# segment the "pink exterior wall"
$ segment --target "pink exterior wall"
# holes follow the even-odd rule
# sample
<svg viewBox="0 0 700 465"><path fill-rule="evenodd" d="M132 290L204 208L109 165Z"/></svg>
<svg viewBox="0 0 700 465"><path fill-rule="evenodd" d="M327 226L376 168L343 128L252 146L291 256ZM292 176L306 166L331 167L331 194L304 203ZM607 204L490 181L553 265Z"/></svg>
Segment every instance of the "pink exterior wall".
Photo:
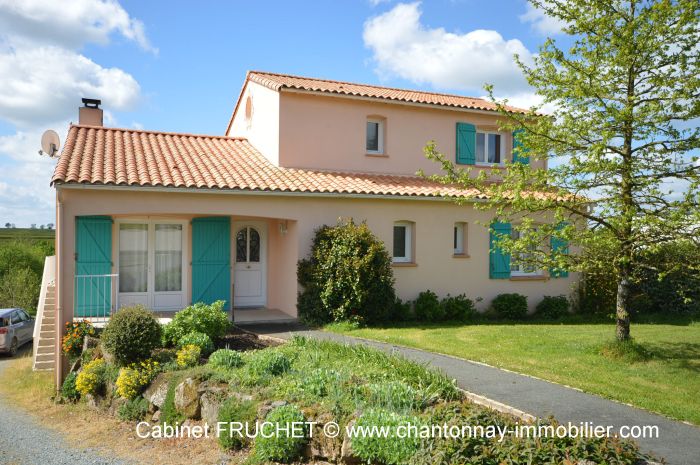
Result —
<svg viewBox="0 0 700 465"><path fill-rule="evenodd" d="M247 82L239 100L235 115L227 134L229 136L244 137L275 165L279 165L279 111L280 93L253 82Z"/></svg>
<svg viewBox="0 0 700 465"><path fill-rule="evenodd" d="M456 123L461 122L472 123L480 130L497 131L499 118L493 113L451 109L432 106L391 103L385 103L377 99L358 99L299 92L281 91L280 96L279 121L279 166L362 172L375 172L414 175L419 168L430 174L439 173L439 165L425 158L423 150L428 141L434 140L442 153L454 160L456 148ZM368 117L382 117L385 121L385 148L383 156L367 155L365 150L366 124ZM511 157L512 139L511 134L505 133L506 157ZM533 162L533 167L543 168L544 162Z"/></svg>

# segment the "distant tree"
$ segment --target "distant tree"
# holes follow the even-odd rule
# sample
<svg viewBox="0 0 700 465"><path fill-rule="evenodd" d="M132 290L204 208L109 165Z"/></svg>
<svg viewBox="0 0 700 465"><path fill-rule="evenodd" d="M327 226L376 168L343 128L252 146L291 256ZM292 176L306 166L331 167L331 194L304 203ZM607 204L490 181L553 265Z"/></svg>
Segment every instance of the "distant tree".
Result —
<svg viewBox="0 0 700 465"><path fill-rule="evenodd" d="M47 225L47 229L52 230L54 228L54 224L52 223L48 223Z"/></svg>
<svg viewBox="0 0 700 465"><path fill-rule="evenodd" d="M10 228L12 227L12 224L8 222L9 223L5 223L5 228L9 229Z"/></svg>
<svg viewBox="0 0 700 465"><path fill-rule="evenodd" d="M39 227L39 229L43 229L41 230L45 229L45 225L43 224L42 223Z"/></svg>
<svg viewBox="0 0 700 465"><path fill-rule="evenodd" d="M32 223L30 226L31 229L36 229L36 224Z"/></svg>

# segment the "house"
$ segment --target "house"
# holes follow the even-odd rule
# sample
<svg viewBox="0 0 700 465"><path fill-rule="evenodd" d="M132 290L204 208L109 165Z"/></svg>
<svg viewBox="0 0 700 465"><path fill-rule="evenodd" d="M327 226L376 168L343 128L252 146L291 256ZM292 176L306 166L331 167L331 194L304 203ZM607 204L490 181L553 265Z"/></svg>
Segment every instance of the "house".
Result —
<svg viewBox="0 0 700 465"><path fill-rule="evenodd" d="M347 216L366 223L393 255L397 294L403 299L413 299L422 290L483 297L482 308L498 293L517 292L528 296L532 306L544 295L570 294L576 273L549 276L548 271L528 269L510 264L508 257L491 250L488 230L476 222L490 223L491 215L472 206L481 199L459 189L438 185L415 174L420 169L429 174L439 172L439 166L423 157L423 148L430 139L457 163L496 173L512 160L513 135L498 131L498 115L493 104L481 99L252 71L248 73L224 135L199 135L103 127L99 102L86 100L78 124L72 125L51 182L56 189L57 226L56 309L58 328L75 318L104 318L123 305L142 304L165 316L193 302L225 300L236 321L296 318L297 260L307 256L315 228ZM439 194L464 195L472 202L459 207ZM546 169L546 162L532 160L534 169ZM514 162L529 163L527 156Z"/></svg>

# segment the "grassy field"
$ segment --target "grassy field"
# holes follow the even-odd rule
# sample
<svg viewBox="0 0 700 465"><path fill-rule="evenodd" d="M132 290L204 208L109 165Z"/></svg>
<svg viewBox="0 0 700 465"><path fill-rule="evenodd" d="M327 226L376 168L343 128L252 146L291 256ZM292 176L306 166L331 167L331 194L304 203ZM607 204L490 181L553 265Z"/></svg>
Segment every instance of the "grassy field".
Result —
<svg viewBox="0 0 700 465"><path fill-rule="evenodd" d="M55 239L55 230L43 229L18 228L8 229L3 227L0 231L0 241L14 240L17 239L40 240L51 240Z"/></svg>
<svg viewBox="0 0 700 465"><path fill-rule="evenodd" d="M700 425L700 321L678 320L654 324L632 324L634 344L620 349L612 343L614 332L613 323L507 323L411 325L380 328L356 328L346 325L328 325L327 330L440 353L482 362L564 384L596 394Z"/></svg>

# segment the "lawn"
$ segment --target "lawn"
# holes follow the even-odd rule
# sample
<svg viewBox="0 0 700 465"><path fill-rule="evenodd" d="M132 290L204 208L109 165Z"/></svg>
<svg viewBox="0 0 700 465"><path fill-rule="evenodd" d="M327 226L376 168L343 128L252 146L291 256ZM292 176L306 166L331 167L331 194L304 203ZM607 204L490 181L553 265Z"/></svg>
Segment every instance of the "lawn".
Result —
<svg viewBox="0 0 700 465"><path fill-rule="evenodd" d="M326 330L436 352L485 363L578 388L582 390L700 425L700 322L679 319L660 323L633 324L632 333L635 343L633 350L620 354L611 353L609 346L614 335L614 324L609 322L593 323L580 322L560 323L495 323L487 322L479 324L417 324L377 328L356 328L346 325L329 325Z"/></svg>

